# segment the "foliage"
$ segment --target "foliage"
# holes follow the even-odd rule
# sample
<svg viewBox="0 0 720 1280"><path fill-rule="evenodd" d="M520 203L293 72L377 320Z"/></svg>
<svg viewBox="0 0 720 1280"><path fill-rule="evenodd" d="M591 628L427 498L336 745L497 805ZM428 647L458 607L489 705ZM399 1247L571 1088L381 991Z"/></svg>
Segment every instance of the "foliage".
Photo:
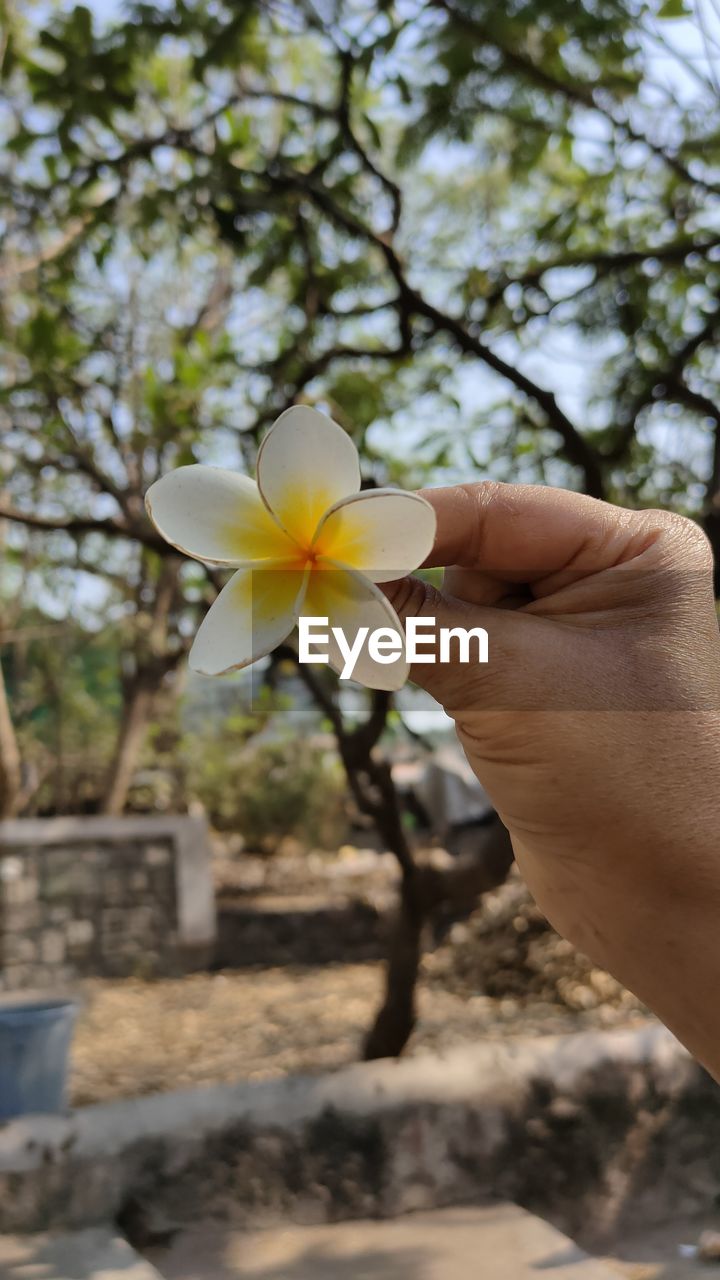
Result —
<svg viewBox="0 0 720 1280"><path fill-rule="evenodd" d="M5 257L23 274L5 317L14 373L4 395L12 417L44 436L46 466L97 474L132 526L125 488L138 492L163 468L219 447L250 462L257 429L299 392L326 399L366 445L369 468L398 478L399 444L412 444L411 476L486 469L538 479L558 477L622 500L675 502L699 513L715 499L710 446L702 440L717 424L713 339L717 323L720 136L711 123L718 96L712 76L677 53L672 76L657 59L673 60L672 29L684 6L622 0L599 6L564 0L521 0L508 9L481 0L329 1L320 19L310 7L140 3L108 26L82 4L59 14L41 31L28 14L13 23L4 60L8 95L6 189L17 205L5 236ZM578 358L595 360L590 385L578 391L576 413L548 360L558 334L571 335ZM115 366L131 327L140 358L126 387ZM217 302L207 280L214 281L228 313L216 326L205 323ZM492 372L468 393L465 365ZM113 321L106 309L112 293L126 318Z"/></svg>
<svg viewBox="0 0 720 1280"><path fill-rule="evenodd" d="M250 850L272 853L283 838L293 837L309 848L333 848L341 840L347 824L345 809L346 785L339 764L327 747L304 743L300 751L297 741L287 736L257 741L245 740L252 722L248 717L229 716L221 726L214 726L206 735L187 744L184 754L187 793L202 803L216 829L239 833Z"/></svg>
<svg viewBox="0 0 720 1280"><path fill-rule="evenodd" d="M11 710L17 726L34 813L59 813L95 809L112 753L121 699L119 680L119 637L111 631L92 635L68 620L58 622L33 609L19 616L11 642L2 649L3 666Z"/></svg>

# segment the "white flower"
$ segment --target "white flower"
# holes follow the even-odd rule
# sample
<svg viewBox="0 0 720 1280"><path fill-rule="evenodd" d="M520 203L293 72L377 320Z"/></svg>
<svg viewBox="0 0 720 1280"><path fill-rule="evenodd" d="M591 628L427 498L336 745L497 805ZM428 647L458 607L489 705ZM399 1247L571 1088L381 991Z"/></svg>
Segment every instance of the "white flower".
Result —
<svg viewBox="0 0 720 1280"><path fill-rule="evenodd" d="M352 643L360 627L386 628L403 637L398 615L375 584L399 578L417 568L430 553L435 533L434 509L418 495L388 488L360 492L360 464L353 441L337 423L310 407L296 406L283 413L266 434L257 457L257 484L243 474L204 465L184 466L154 482L146 496L147 511L163 538L187 555L209 563L237 568L201 624L190 654L190 666L203 674L216 675L249 665L288 638L300 615L329 618L329 626L342 628L346 642ZM408 666L402 657L388 666L375 662L364 647L354 677L370 688L397 689L406 681ZM342 657L332 637L328 653L333 668L342 669Z"/></svg>

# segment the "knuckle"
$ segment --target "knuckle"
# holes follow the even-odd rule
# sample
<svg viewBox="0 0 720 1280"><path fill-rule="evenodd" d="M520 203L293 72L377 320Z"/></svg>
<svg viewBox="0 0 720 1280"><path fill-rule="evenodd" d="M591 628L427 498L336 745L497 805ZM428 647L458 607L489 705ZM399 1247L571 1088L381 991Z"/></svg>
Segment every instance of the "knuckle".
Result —
<svg viewBox="0 0 720 1280"><path fill-rule="evenodd" d="M459 558L464 562L479 558L483 552L485 517L490 508L498 510L506 497L508 487L501 482L492 480L484 480L475 482L465 482L457 486L459 499L465 504L464 518L458 523L467 533L466 545L461 549L463 553Z"/></svg>
<svg viewBox="0 0 720 1280"><path fill-rule="evenodd" d="M386 595L401 618L416 617L425 611L436 594L431 586L420 579L413 577L407 577L393 584L391 590L386 586Z"/></svg>
<svg viewBox="0 0 720 1280"><path fill-rule="evenodd" d="M698 523L688 517L675 512L658 509L646 512L649 528L667 541L676 555L691 560L696 567L711 569L713 564L713 553L710 541Z"/></svg>
<svg viewBox="0 0 720 1280"><path fill-rule="evenodd" d="M474 501L480 503L496 496L503 486L500 482L488 479L485 480L465 482L458 485L458 489Z"/></svg>

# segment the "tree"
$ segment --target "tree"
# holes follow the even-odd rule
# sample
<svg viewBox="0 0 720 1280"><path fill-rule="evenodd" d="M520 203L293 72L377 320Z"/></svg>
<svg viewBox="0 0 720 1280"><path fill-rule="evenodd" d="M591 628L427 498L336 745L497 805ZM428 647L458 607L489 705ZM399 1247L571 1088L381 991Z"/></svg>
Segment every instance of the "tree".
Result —
<svg viewBox="0 0 720 1280"><path fill-rule="evenodd" d="M485 420L508 408L546 461L560 456L590 493L644 496L647 474L628 480L645 455L637 428L653 409L679 405L702 429L715 420L707 349L714 333L718 235L714 222L718 138L703 123L718 97L712 81L698 72L692 97L659 82L651 48L665 43L681 4L659 6L615 0L598 15L578 6L527 0L508 16L482 0L461 4L437 0L404 6L329 4L321 20L305 3L290 15L256 3L208 14L204 5L136 6L130 21L98 33L89 10L79 5L36 40L11 42L6 57L19 115L11 146L18 155L9 190L22 196L9 245L26 245L29 227L41 241L44 273L83 253L102 254L123 219L132 232L165 223L194 243L226 242L239 269L231 284L236 294L261 289L271 356L237 362L248 369L245 394L278 395L284 378L295 394L344 359L362 363L366 377L341 378L340 407L364 425L355 405L372 390L371 363L386 369L430 351L453 364L466 357L492 369L506 387ZM603 373L590 429L573 420L553 391L529 375L523 348L555 327L619 344ZM22 101L42 107L57 128L61 154L46 126L31 128ZM452 167L439 164L438 143L454 148ZM374 414L394 408L375 393ZM507 358L495 348L506 338Z"/></svg>
<svg viewBox="0 0 720 1280"><path fill-rule="evenodd" d="M157 704L158 693L186 655L189 647L188 638L178 630L177 618L184 602L180 586L181 565L177 559L165 558L154 564L159 558L146 551L140 555L140 571L133 594L134 611L130 618L131 642L123 652L121 670L122 709L117 739L102 795L100 812L110 815L123 813L134 773L140 757L148 726Z"/></svg>
<svg viewBox="0 0 720 1280"><path fill-rule="evenodd" d="M23 786L21 753L10 709L4 668L0 659L0 818L12 818L23 808L26 797ZM3 631L8 625L9 602L4 600L3 617ZM0 553L4 552L5 532L4 523L0 521ZM2 586L3 597L7 594L7 587L3 579Z"/></svg>
<svg viewBox="0 0 720 1280"><path fill-rule="evenodd" d="M161 470L193 458L218 458L251 467L260 432L277 412L300 397L326 404L353 433L362 451L366 483L487 475L566 483L623 503L672 505L699 518L720 550L720 423L714 341L718 325L720 136L711 124L719 95L713 72L672 49L673 22L684 22L682 0L617 0L595 7L568 0L520 0L509 13L485 0L379 0L357 5L338 0L208 6L191 2L135 5L128 19L105 26L80 4L37 31L28 15L14 21L5 49L8 149L4 186L11 207L4 238L6 380L1 393L7 438L20 461L0 511L20 524L78 538L139 544L151 555L164 554L142 513L142 492ZM388 702L375 699L363 728L334 724L352 787L364 775L368 804L403 865L404 913L420 921L394 796L377 751ZM105 314L112 292L122 299L119 317ZM186 604L203 597L196 576Z"/></svg>

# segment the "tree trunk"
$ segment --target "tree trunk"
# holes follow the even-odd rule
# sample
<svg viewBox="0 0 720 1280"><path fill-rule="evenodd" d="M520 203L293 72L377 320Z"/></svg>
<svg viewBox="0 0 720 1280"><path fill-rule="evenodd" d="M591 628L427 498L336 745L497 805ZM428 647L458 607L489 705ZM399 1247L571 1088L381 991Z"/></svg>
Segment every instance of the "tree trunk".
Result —
<svg viewBox="0 0 720 1280"><path fill-rule="evenodd" d="M12 721L2 667L0 662L0 818L7 818L15 816L19 813L24 801L22 782L22 765L20 752L14 727Z"/></svg>
<svg viewBox="0 0 720 1280"><path fill-rule="evenodd" d="M442 905L469 915L482 893L503 883L514 858L508 832L498 818L477 834L477 843L469 856L458 856L450 867L417 866L405 832L401 804L389 764L373 754L386 724L391 702L390 694L374 690L368 720L349 731L332 692L310 667L298 662L298 673L332 724L350 789L360 810L372 819L385 847L395 855L402 872L400 903L390 944L382 1004L363 1043L364 1060L400 1056L413 1030L416 1019L416 991L425 923ZM282 654L298 658L291 649Z"/></svg>
<svg viewBox="0 0 720 1280"><path fill-rule="evenodd" d="M178 559L163 562L158 579L154 583L154 597L149 614L149 626L146 632L140 632L135 653L135 671L123 684L123 713L116 747L99 811L106 815L118 815L123 812L132 780L140 755L158 691L169 672L178 665L183 653L181 648L168 652L168 624L177 590L180 563ZM143 613L140 590L138 596L138 621ZM147 585L148 579L143 577L143 584Z"/></svg>
<svg viewBox="0 0 720 1280"><path fill-rule="evenodd" d="M705 507L703 526L711 544L715 559L714 582L715 596L720 599L720 421L717 421L714 429L711 471L706 484Z"/></svg>
<svg viewBox="0 0 720 1280"><path fill-rule="evenodd" d="M400 1056L415 1026L415 995L422 951L422 937L425 924L442 908L451 908L465 916L470 914L483 894L504 883L514 858L509 833L497 817L494 822L476 832L477 845L472 854L457 858L450 867L417 866L412 874L403 876L401 903L393 934L387 963L384 1000L363 1046L363 1060Z"/></svg>
<svg viewBox="0 0 720 1280"><path fill-rule="evenodd" d="M714 589L716 598L720 599L720 509L713 507L706 515L703 522L703 526L711 544L713 550L715 562L714 571Z"/></svg>
<svg viewBox="0 0 720 1280"><path fill-rule="evenodd" d="M114 756L108 774L99 812L106 815L121 815L125 807L129 790L142 748L149 721L152 713L155 689L144 679L136 677L130 683L124 699L123 714Z"/></svg>
<svg viewBox="0 0 720 1280"><path fill-rule="evenodd" d="M421 953L422 936L425 917L414 891L413 878L403 877L400 903L391 938L385 973L385 994L380 1008L363 1044L363 1059L367 1061L380 1058L400 1056L411 1035L416 1023L416 989Z"/></svg>

